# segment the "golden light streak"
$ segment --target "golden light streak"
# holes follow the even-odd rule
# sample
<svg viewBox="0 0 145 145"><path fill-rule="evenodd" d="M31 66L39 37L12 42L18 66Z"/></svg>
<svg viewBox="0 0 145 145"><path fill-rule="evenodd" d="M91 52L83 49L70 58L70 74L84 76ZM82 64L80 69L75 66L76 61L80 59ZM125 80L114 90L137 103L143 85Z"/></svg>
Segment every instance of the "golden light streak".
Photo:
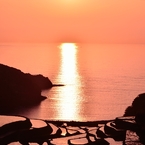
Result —
<svg viewBox="0 0 145 145"><path fill-rule="evenodd" d="M60 46L61 50L62 60L61 70L62 76L65 76L62 78L65 83L70 84L74 83L76 81L75 77L77 76L77 67L76 69L77 65L76 67L77 63L76 65L77 61L76 58L77 48L76 44L72 43L64 43Z"/></svg>
<svg viewBox="0 0 145 145"><path fill-rule="evenodd" d="M80 85L79 76L77 68L77 47L75 43L64 43L60 45L62 59L61 62L61 67L59 79L60 79L59 81L64 83L66 85L63 87L61 87L61 94L59 104L60 108L59 112L60 118L70 120L77 119L75 120L79 119L78 115L79 105L79 100L78 91L79 93L78 85Z"/></svg>

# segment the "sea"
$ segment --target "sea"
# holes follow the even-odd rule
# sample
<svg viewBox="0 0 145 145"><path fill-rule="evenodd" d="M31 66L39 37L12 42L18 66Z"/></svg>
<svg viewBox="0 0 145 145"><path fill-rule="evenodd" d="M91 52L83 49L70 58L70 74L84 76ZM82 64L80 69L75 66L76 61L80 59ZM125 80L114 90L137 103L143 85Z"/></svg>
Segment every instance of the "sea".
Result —
<svg viewBox="0 0 145 145"><path fill-rule="evenodd" d="M44 76L49 78L53 84L62 84L59 86L55 86L50 89L42 91L42 95L48 98L34 106L28 107L24 107L14 110L12 114L21 115L32 118L47 119L47 120L90 121L114 119L117 117L123 116L126 108L131 105L133 100L140 94L145 92L145 44L103 44L71 43L39 44L33 43L29 44L19 43L0 44L0 63L19 69L24 73L37 74L41 74Z"/></svg>

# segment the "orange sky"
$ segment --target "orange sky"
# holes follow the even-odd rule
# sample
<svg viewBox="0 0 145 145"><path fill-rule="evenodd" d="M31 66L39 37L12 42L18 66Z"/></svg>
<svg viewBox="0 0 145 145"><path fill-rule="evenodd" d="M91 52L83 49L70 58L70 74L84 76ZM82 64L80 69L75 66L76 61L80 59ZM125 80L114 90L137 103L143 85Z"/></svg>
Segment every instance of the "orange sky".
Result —
<svg viewBox="0 0 145 145"><path fill-rule="evenodd" d="M0 43L15 42L43 42L47 43L54 42L63 42L70 41L68 42L108 43L145 43L145 0L0 0Z"/></svg>

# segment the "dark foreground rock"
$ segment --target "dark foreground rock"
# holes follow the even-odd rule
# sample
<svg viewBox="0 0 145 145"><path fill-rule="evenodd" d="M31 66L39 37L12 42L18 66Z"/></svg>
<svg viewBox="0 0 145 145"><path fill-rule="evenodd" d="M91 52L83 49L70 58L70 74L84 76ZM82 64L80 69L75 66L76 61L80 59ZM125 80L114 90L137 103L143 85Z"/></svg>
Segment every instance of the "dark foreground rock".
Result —
<svg viewBox="0 0 145 145"><path fill-rule="evenodd" d="M0 65L0 108L2 108L21 105L27 105L37 103L46 98L46 97L41 96L41 92L43 89L47 89L52 87L52 83L51 82L48 78L41 75L32 75L27 73L23 73L23 72L17 69L1 64Z"/></svg>
<svg viewBox="0 0 145 145"><path fill-rule="evenodd" d="M24 117L16 116L0 116L0 144L3 145L9 144L10 145L12 144L17 145L26 145L37 144L41 145L44 143L50 145L143 145L144 143L145 133L142 127L139 122L141 121L139 117L134 116L126 117L118 117L113 120L86 122L53 121L37 119L32 119Z"/></svg>
<svg viewBox="0 0 145 145"><path fill-rule="evenodd" d="M124 116L131 116L135 115L133 116L137 115L141 115L145 114L145 93L141 93L143 94L139 94L133 101L131 105L132 106L129 106L126 108Z"/></svg>

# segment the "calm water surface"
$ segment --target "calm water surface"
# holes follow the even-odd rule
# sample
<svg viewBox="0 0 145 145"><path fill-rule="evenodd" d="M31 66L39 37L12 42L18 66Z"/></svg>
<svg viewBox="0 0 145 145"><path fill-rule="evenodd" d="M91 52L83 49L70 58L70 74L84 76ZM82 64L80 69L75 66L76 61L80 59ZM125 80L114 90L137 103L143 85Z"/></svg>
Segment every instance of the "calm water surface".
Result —
<svg viewBox="0 0 145 145"><path fill-rule="evenodd" d="M117 116L122 116L127 106L131 105L134 98L140 93L145 92L145 45L132 45L128 44L124 45L115 44L117 45L79 44L75 47L71 45L66 45L58 48L59 44L8 44L6 45L0 45L0 63L15 67L22 70L24 72L28 72L32 74L42 74L45 76L49 77L51 81L55 84L63 84L66 86L58 87L53 87L52 89L43 91L42 94L48 97L46 100L42 101L39 105L28 108L16 110L14 114L24 115L33 118L38 118L58 120L74 120L85 121L90 120L113 119Z"/></svg>

